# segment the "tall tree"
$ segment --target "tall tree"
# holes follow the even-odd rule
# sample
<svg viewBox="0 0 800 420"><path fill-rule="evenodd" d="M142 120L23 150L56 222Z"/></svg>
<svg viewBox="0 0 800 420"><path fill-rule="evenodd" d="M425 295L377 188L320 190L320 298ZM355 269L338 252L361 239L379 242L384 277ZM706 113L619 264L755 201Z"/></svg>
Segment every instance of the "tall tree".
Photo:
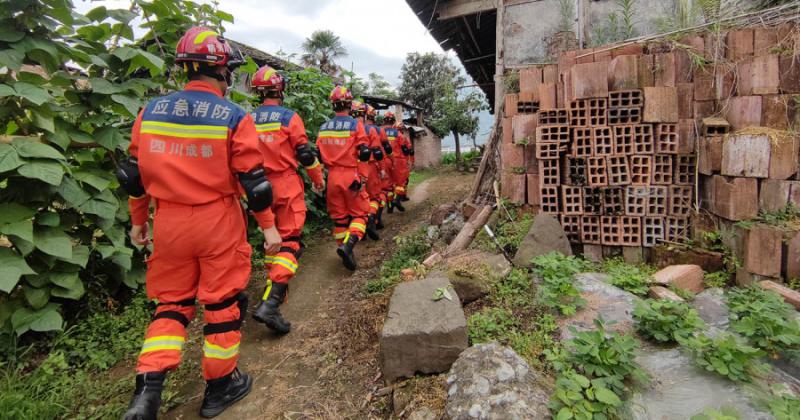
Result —
<svg viewBox="0 0 800 420"><path fill-rule="evenodd" d="M370 95L392 99L396 99L398 95L396 89L381 75L373 72L369 73L367 82L368 86L368 91Z"/></svg>
<svg viewBox="0 0 800 420"><path fill-rule="evenodd" d="M408 54L401 71L401 85L399 91L400 98L421 108L428 119L431 128L440 138L452 133L456 144L456 164L461 165L460 140L461 135L475 136L478 129L478 112L485 108L484 96L478 92L460 93L458 87L465 84L466 80L459 70L446 55L431 53L421 54L416 52Z"/></svg>
<svg viewBox="0 0 800 420"><path fill-rule="evenodd" d="M340 71L339 67L336 63L337 59L347 56L347 51L341 41L340 37L336 35L330 30L316 30L310 37L305 40L301 46L304 52L301 58L305 65L315 67L329 75L335 75Z"/></svg>

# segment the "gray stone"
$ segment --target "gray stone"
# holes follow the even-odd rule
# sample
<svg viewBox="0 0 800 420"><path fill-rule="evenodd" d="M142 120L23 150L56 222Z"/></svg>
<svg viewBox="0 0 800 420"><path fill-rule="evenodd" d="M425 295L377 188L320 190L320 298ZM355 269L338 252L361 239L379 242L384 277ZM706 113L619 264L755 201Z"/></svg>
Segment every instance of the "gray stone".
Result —
<svg viewBox="0 0 800 420"><path fill-rule="evenodd" d="M608 275L596 273L580 273L575 278L575 283L586 303L576 314L561 321L561 335L563 339L573 338L569 327L573 327L578 331L586 331L595 329L594 320L601 316L606 322L609 331L630 332L634 329L635 325L632 314L636 302L639 298L632 294L608 283Z"/></svg>
<svg viewBox="0 0 800 420"><path fill-rule="evenodd" d="M467 304L483 297L490 291L492 279L504 277L509 274L512 268L510 262L501 254L492 254L477 250L468 250L449 257L446 261L447 276L451 281L463 304Z"/></svg>
<svg viewBox="0 0 800 420"><path fill-rule="evenodd" d="M688 356L677 349L644 348L636 359L644 370L648 372L652 378L651 385L633 395L628 404L634 420L656 419L665 420L687 419L707 408L729 407L735 410L742 419L764 420L774 418L769 414L756 407L757 399L749 390L723 377L696 367Z"/></svg>
<svg viewBox="0 0 800 420"><path fill-rule="evenodd" d="M468 419L542 419L550 417L547 406L552 390L552 385L542 373L532 370L524 360L511 349L494 343L476 345L464 351L454 364L447 379L448 387L448 398L446 408L447 416L453 420Z"/></svg>
<svg viewBox="0 0 800 420"><path fill-rule="evenodd" d="M442 243L446 244L450 244L455 238L465 225L466 219L459 213L454 213L447 217L441 225L439 229L439 238Z"/></svg>
<svg viewBox="0 0 800 420"><path fill-rule="evenodd" d="M539 214L535 218L531 228L522 241L514 260L515 265L521 267L532 267L531 260L538 256L548 254L554 251L560 252L565 255L572 255L572 250L563 228L555 217L545 214Z"/></svg>
<svg viewBox="0 0 800 420"><path fill-rule="evenodd" d="M710 288L696 295L691 303L692 307L697 310L699 315L707 325L721 329L727 329L729 322L729 310L724 298L724 291L719 288Z"/></svg>
<svg viewBox="0 0 800 420"><path fill-rule="evenodd" d="M468 345L466 319L458 297L453 291L450 283L444 276L435 276L421 280L399 284L395 289L390 302L388 314L380 336L380 361L384 377L389 384L400 377L412 377L416 372L427 373L438 373L447 371L458 356ZM432 300L438 288L448 288L453 299Z"/></svg>

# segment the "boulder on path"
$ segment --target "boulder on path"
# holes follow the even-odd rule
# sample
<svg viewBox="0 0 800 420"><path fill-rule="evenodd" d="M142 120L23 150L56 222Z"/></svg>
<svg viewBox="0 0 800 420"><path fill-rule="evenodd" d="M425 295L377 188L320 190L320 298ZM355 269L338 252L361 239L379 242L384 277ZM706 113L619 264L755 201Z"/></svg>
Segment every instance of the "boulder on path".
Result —
<svg viewBox="0 0 800 420"><path fill-rule="evenodd" d="M494 343L476 345L464 351L454 364L447 379L448 387L448 398L446 408L447 416L453 420L468 419L540 419L549 418L550 414L547 406L552 390L552 384L547 380L545 375L531 369L525 361L511 349Z"/></svg>
<svg viewBox="0 0 800 420"><path fill-rule="evenodd" d="M551 215L545 214L538 214L534 219L532 226L518 247L518 251L514 259L515 266L522 267L532 267L532 259L541 255L545 255L555 251L559 252L565 255L572 255L572 249L565 233L561 225L557 219Z"/></svg>
<svg viewBox="0 0 800 420"><path fill-rule="evenodd" d="M704 274L702 268L698 265L673 265L664 268L653 275L653 282L666 287L673 286L695 293L701 293L704 289Z"/></svg>
<svg viewBox="0 0 800 420"><path fill-rule="evenodd" d="M630 332L634 329L635 325L632 315L635 304L638 299L635 295L612 285L607 282L608 278L607 274L593 273L582 273L575 276L575 286L581 291L581 295L586 302L585 306L580 308L575 315L560 321L560 330L562 339L569 339L573 337L569 328L573 327L578 331L587 331L595 329L594 322L596 318L601 317L607 322L607 331L615 331L623 333Z"/></svg>
<svg viewBox="0 0 800 420"><path fill-rule="evenodd" d="M425 279L400 284L395 289L390 302L388 314L379 339L380 349L380 362L384 378L390 383L401 377L410 377L417 373L438 373L447 371L468 344L466 319L458 297L447 278L441 275L435 275ZM452 300L447 299L433 300L438 289L447 289Z"/></svg>
<svg viewBox="0 0 800 420"><path fill-rule="evenodd" d="M463 304L467 304L481 298L489 293L494 279L504 277L510 273L512 267L502 254L492 254L477 250L468 250L447 258L444 267L447 271L447 275Z"/></svg>

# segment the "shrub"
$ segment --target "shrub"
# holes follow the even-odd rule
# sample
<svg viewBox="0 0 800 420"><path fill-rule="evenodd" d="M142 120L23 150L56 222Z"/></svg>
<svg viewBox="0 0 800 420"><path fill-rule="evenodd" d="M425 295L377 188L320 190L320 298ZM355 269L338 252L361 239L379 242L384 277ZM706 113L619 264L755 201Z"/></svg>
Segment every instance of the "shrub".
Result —
<svg viewBox="0 0 800 420"><path fill-rule="evenodd" d="M761 363L757 360L764 355L762 351L746 344L730 333L723 333L714 338L701 334L687 339L684 343L691 353L696 364L708 371L717 373L734 381L746 381L750 379L751 373L761 368Z"/></svg>
<svg viewBox="0 0 800 420"><path fill-rule="evenodd" d="M589 267L588 263L572 256L566 256L556 252L537 257L533 261L535 273L542 277L542 282L539 287L537 296L539 303L551 309L557 310L564 315L572 315L585 303L578 290L573 283L575 275Z"/></svg>
<svg viewBox="0 0 800 420"><path fill-rule="evenodd" d="M648 294L652 275L654 271L651 267L645 266L636 266L625 263L621 258L613 258L603 261L602 270L610 276L610 283L615 286L639 296L645 296Z"/></svg>
<svg viewBox="0 0 800 420"><path fill-rule="evenodd" d="M704 283L705 287L710 288L722 288L726 287L729 283L731 276L728 272L722 271L715 271L717 272L707 273L704 276Z"/></svg>
<svg viewBox="0 0 800 420"><path fill-rule="evenodd" d="M795 350L800 349L800 321L793 318L794 308L786 304L778 294L759 287L748 287L748 288L732 290L727 294L727 300L730 310L731 329L747 338L754 345L769 352L774 356L780 351Z"/></svg>
<svg viewBox="0 0 800 420"><path fill-rule="evenodd" d="M768 405L773 416L778 420L791 420L797 418L797 413L800 413L800 399L787 390L785 386L773 385L772 391L773 395L768 401Z"/></svg>
<svg viewBox="0 0 800 420"><path fill-rule="evenodd" d="M645 299L637 303L632 316L637 322L637 330L646 338L660 342L678 342L686 339L705 326L696 311L684 302L677 302L670 300L661 300Z"/></svg>

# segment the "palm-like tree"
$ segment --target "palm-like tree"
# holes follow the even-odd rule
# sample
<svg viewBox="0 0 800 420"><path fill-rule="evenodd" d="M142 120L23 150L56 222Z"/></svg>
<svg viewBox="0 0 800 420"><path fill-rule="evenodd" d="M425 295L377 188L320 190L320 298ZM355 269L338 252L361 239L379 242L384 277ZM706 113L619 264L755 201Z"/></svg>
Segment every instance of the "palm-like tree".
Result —
<svg viewBox="0 0 800 420"><path fill-rule="evenodd" d="M312 35L303 42L302 47L304 53L301 58L305 65L319 68L323 72L330 75L334 75L338 72L339 67L335 62L336 59L347 56L347 50L343 45L339 36L335 35L331 30L319 30L312 33Z"/></svg>

